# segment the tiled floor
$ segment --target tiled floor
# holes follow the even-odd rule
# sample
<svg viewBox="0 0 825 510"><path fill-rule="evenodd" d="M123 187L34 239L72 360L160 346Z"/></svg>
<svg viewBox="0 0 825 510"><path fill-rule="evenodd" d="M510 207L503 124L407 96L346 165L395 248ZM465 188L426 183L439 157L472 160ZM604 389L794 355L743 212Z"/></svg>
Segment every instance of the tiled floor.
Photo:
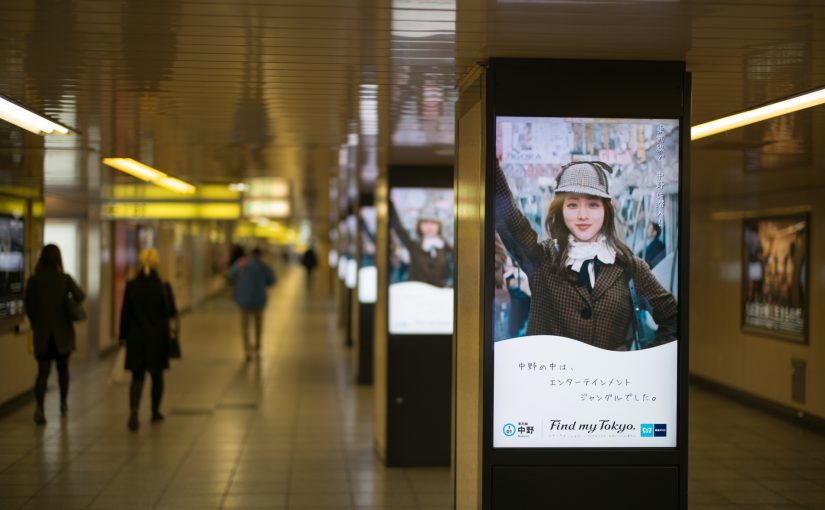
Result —
<svg viewBox="0 0 825 510"><path fill-rule="evenodd" d="M31 406L0 421L0 509L198 509L237 508L451 509L449 469L385 469L372 451L371 389L352 385L348 353L338 338L332 308L321 299L307 300L299 271L284 272L266 316L264 352L260 361L245 364L242 358L237 314L229 301L221 298L184 318L184 360L175 362L168 376L164 408L167 418L162 424L148 424L148 410L144 406L140 431L127 431L127 387L107 383L110 361L73 366L69 419L60 420L54 387L47 396L47 427L34 427ZM691 400L690 508L697 510L742 509L825 509L825 438L701 390L693 390Z"/></svg>

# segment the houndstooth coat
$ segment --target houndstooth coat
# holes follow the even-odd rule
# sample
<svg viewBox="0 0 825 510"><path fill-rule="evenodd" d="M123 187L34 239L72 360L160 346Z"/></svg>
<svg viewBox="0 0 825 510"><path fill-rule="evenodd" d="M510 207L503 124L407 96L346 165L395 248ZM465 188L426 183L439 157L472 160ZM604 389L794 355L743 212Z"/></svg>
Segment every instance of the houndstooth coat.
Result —
<svg viewBox="0 0 825 510"><path fill-rule="evenodd" d="M495 227L506 247L528 276L532 297L526 335L552 335L572 338L600 348L612 350L626 350L632 337L633 317L630 294L624 268L620 263L600 264L592 294L578 282L578 274L567 267L561 269L558 249L551 240L540 242L535 231L517 207L503 173L497 165L495 179ZM658 326L657 337L651 346L663 344L676 339L677 321L677 303L673 296L658 283L644 260L634 256L628 265L640 299L644 297L650 306L652 315Z"/></svg>

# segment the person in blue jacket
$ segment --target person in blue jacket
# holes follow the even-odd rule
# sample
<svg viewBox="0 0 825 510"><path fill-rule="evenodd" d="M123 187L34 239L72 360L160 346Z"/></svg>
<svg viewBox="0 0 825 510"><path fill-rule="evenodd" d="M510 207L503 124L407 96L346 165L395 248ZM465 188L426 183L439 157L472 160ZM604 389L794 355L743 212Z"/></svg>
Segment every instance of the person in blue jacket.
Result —
<svg viewBox="0 0 825 510"><path fill-rule="evenodd" d="M267 301L267 288L275 284L275 276L271 267L261 260L262 252L258 247L251 251L251 256L244 256L237 260L230 268L228 277L231 284L234 288L234 298L241 311L242 336L247 360L251 359L253 354L258 355L260 351L262 323L262 313ZM254 322L255 343L254 348L250 345L249 336L249 327L250 317Z"/></svg>

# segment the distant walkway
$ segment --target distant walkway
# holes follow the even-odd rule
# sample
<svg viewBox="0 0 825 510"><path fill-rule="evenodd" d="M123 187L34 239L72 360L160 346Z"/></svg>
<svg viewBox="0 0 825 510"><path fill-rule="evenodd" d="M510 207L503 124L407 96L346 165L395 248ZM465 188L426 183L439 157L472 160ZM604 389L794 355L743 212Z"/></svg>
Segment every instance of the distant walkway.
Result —
<svg viewBox="0 0 825 510"><path fill-rule="evenodd" d="M54 387L47 396L47 427L34 427L32 405L0 421L0 509L229 509L248 508L293 509L451 509L449 469L386 469L375 459L372 448L372 390L353 385L348 353L338 335L332 306L320 292L307 301L302 270L282 270L266 314L262 360L244 363L238 314L230 300L223 297L186 316L182 324L184 359L172 362L163 409L167 418L161 425L148 423L149 407L142 409L140 431L127 431L127 386L107 385L110 360L99 362L83 373L75 366L70 397L70 418L60 420ZM751 509L825 509L825 438L698 389L691 396L690 489L692 510Z"/></svg>

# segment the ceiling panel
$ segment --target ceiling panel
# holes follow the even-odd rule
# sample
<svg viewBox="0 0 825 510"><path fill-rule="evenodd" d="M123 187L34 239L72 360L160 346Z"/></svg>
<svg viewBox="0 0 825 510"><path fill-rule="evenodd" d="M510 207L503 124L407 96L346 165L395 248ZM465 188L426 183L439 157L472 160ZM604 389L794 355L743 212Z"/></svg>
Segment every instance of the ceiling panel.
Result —
<svg viewBox="0 0 825 510"><path fill-rule="evenodd" d="M491 57L643 59L685 60L693 75L694 120L701 121L825 83L825 1L741 0L646 1L482 0L267 0L0 0L0 91L78 127L84 134L79 146L108 155L145 157L195 181L229 181L252 175L281 175L294 179L298 190L328 185L325 177L351 133L361 134L365 181L374 178L375 153L384 152L391 163L449 164L453 158L455 84L479 62ZM806 147L817 117L790 122L796 127L782 135L787 159ZM741 130L727 139L751 147L764 145L771 132ZM367 134L376 125L380 136ZM297 208L310 215L312 207Z"/></svg>

